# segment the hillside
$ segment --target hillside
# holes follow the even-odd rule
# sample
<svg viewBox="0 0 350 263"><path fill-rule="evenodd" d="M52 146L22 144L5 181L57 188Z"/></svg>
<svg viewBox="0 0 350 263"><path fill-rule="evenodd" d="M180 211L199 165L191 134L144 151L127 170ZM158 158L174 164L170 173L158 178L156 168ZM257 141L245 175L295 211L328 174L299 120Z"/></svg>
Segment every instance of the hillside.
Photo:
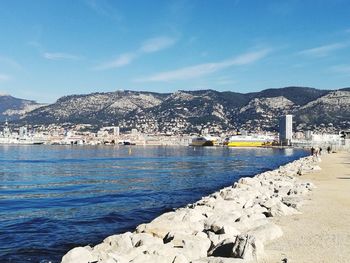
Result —
<svg viewBox="0 0 350 263"><path fill-rule="evenodd" d="M16 98L9 95L0 95L0 121L5 121L6 119L10 121L13 121L18 119L22 117L27 113L40 107L44 105L45 104L40 104L34 101Z"/></svg>
<svg viewBox="0 0 350 263"><path fill-rule="evenodd" d="M336 91L322 90L304 87L289 87L277 89L269 89L258 92L251 93L219 92L214 90L180 91L168 94L132 91L123 91L66 96L59 99L56 103L42 107L27 113L20 121L22 124L81 123L93 124L97 126L110 125L118 125L123 129L137 128L141 131L150 133L157 132L187 133L200 131L206 127L212 132L235 129L258 130L276 130L279 116L292 113L295 117L295 127L302 129L313 126L343 128L350 125L350 92L348 88Z"/></svg>

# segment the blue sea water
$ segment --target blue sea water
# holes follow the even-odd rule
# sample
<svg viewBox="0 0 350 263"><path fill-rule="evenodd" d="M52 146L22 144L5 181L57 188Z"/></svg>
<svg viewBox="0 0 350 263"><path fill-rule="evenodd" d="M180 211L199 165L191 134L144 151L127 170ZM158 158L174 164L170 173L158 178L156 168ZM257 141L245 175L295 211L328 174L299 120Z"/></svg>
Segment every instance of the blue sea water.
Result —
<svg viewBox="0 0 350 263"><path fill-rule="evenodd" d="M97 147L33 146L21 146L1 145L0 153L0 262L60 262L61 257L70 249L76 246L97 244L110 235L134 229L137 225L151 220L162 213L195 201L225 186L230 185L241 177L254 175L263 171L274 169L283 164L306 155L306 151L293 149L246 149L213 147L205 148L181 147L154 147L118 146L114 147L102 146Z"/></svg>

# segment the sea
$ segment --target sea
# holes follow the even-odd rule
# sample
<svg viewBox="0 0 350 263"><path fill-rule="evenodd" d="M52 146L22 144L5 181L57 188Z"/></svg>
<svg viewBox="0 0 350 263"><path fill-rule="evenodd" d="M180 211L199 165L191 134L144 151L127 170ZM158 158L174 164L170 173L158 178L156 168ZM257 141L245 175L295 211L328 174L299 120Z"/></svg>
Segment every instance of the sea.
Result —
<svg viewBox="0 0 350 263"><path fill-rule="evenodd" d="M30 146L0 145L0 262L20 262L56 263L60 261L63 255L75 246L97 245L110 235L134 230L137 225L148 222L163 213L196 201L202 197L232 184L240 178L271 170L308 154L305 150L297 149L243 148L209 147L92 146L56 146L34 145Z"/></svg>

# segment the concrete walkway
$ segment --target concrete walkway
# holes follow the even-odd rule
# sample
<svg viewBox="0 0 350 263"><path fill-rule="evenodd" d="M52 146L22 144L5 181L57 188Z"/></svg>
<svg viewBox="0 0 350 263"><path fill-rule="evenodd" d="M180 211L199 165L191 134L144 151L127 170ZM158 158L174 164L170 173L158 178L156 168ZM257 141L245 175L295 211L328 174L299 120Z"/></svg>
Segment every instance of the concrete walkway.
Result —
<svg viewBox="0 0 350 263"><path fill-rule="evenodd" d="M267 258L262 262L282 262L286 258L288 263L317 262L325 262L329 263L340 262L350 262L350 153L344 153L324 154L320 163L321 171L306 175L301 177L314 183L317 187L310 196L310 198L302 208L302 214L285 217L274 218L275 223L283 228L284 235L265 247Z"/></svg>

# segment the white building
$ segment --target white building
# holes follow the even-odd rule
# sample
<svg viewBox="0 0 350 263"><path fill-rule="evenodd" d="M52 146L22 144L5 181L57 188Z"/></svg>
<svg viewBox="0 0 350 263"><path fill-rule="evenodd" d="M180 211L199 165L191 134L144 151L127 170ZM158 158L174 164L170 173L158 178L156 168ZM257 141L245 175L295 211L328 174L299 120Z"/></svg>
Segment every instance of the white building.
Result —
<svg viewBox="0 0 350 263"><path fill-rule="evenodd" d="M28 131L26 126L23 126L19 128L19 134L20 138L23 138L28 136Z"/></svg>
<svg viewBox="0 0 350 263"><path fill-rule="evenodd" d="M279 121L279 140L281 144L286 145L290 145L291 143L292 138L293 134L292 127L293 129L292 120L293 115L286 115L282 117L281 117Z"/></svg>

